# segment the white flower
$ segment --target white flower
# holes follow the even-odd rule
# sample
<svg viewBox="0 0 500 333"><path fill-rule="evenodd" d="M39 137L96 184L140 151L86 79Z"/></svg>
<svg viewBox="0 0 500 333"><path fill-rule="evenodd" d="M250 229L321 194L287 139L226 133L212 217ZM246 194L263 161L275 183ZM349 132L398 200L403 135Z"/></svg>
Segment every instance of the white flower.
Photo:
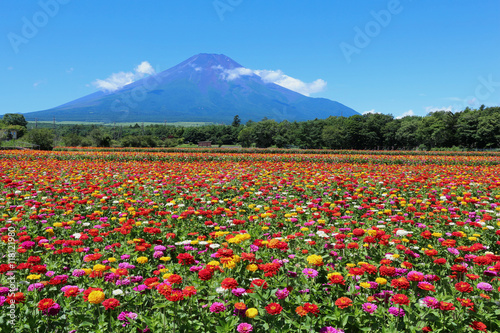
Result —
<svg viewBox="0 0 500 333"><path fill-rule="evenodd" d="M113 290L112 294L115 296L123 295L123 291L120 289L115 289L117 290Z"/></svg>
<svg viewBox="0 0 500 333"><path fill-rule="evenodd" d="M220 247L220 244L213 243L208 246L212 249L215 249Z"/></svg>
<svg viewBox="0 0 500 333"><path fill-rule="evenodd" d="M73 234L73 236L75 239L79 239L81 236L81 234L80 233L77 233Z"/></svg>
<svg viewBox="0 0 500 333"><path fill-rule="evenodd" d="M228 292L229 291L221 287L217 287L219 288L216 288L216 292L220 294L223 294Z"/></svg>
<svg viewBox="0 0 500 333"><path fill-rule="evenodd" d="M81 226L84 226L85 227L90 225L90 223L86 222L81 224L83 225Z"/></svg>

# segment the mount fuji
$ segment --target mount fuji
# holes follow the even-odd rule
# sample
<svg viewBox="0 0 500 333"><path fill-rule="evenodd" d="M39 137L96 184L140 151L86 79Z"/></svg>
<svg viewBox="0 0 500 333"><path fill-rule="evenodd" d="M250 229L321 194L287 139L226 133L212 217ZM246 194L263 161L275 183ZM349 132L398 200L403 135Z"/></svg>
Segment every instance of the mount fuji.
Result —
<svg viewBox="0 0 500 333"><path fill-rule="evenodd" d="M114 90L99 91L51 109L23 114L28 121L38 120L43 121L51 120L55 117L56 121L115 122L196 122L231 123L235 115L239 115L242 121L252 120L259 121L265 117L279 121L303 121L317 118L322 119L332 116L348 116L360 114L354 110L338 102L323 98L312 98L265 80L255 72L242 66L227 56L220 54L198 54L167 70L144 77L136 81Z"/></svg>

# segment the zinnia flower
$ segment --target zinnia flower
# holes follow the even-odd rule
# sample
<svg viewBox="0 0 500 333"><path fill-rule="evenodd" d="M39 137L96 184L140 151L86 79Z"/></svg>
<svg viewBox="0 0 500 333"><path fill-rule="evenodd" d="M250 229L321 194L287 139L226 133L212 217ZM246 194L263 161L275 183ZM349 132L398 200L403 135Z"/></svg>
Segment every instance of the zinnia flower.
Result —
<svg viewBox="0 0 500 333"><path fill-rule="evenodd" d="M307 268L302 271L302 272L306 277L307 278L314 278L318 275L318 271L313 269Z"/></svg>
<svg viewBox="0 0 500 333"><path fill-rule="evenodd" d="M395 316L402 317L406 316L405 315L404 309L395 307L390 307L388 310L389 313Z"/></svg>
<svg viewBox="0 0 500 333"><path fill-rule="evenodd" d="M271 303L265 307L266 310L269 314L273 315L280 314L283 308L277 303Z"/></svg>
<svg viewBox="0 0 500 333"><path fill-rule="evenodd" d="M376 305L372 303L365 303L362 305L362 309L366 312L371 314L375 312L377 309L377 305Z"/></svg>
<svg viewBox="0 0 500 333"><path fill-rule="evenodd" d="M250 324L246 323L242 323L237 326L237 331L240 333L248 333L253 331L253 326Z"/></svg>
<svg viewBox="0 0 500 333"><path fill-rule="evenodd" d="M352 306L352 300L346 297L341 297L335 301L335 305L341 309L348 308L346 307Z"/></svg>
<svg viewBox="0 0 500 333"><path fill-rule="evenodd" d="M209 307L210 312L214 313L218 313L223 312L227 309L226 308L224 304L220 302L215 302Z"/></svg>

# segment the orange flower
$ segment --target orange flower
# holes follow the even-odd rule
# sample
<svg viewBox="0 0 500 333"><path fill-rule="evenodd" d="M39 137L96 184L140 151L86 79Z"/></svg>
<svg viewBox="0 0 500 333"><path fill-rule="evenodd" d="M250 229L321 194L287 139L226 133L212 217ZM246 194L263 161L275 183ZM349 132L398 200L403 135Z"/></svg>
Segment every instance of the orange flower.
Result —
<svg viewBox="0 0 500 333"><path fill-rule="evenodd" d="M346 297L341 297L335 301L335 305L341 309L348 308L346 307L352 306L352 300Z"/></svg>

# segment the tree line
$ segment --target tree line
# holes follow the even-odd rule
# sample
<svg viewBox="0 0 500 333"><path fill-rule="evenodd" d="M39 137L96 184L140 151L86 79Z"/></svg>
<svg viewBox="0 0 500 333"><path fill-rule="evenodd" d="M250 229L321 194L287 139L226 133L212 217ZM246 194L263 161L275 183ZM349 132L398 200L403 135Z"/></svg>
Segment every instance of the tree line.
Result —
<svg viewBox="0 0 500 333"><path fill-rule="evenodd" d="M235 116L232 125L209 125L185 127L159 124L143 126L136 124L132 126L78 125L58 125L54 129L52 124L43 123L38 126L47 128L28 128L23 130L28 141L40 145L43 136L46 136L44 147L57 145L72 146L94 146L107 147L111 146L134 147L172 147L187 143L197 143L201 141L211 141L213 145L240 145L244 147L254 147L265 148L273 146L280 148L329 149L403 149L407 150L418 149L422 150L437 149L493 149L500 148L500 107L481 107L477 109L467 108L461 112L439 111L430 113L425 116L411 116L396 118L391 115L372 113L347 117L332 117L301 122L294 122L265 119L257 122L249 121L245 124L241 123L239 116ZM13 118L10 114L5 116L0 127L21 126L20 122L13 123Z"/></svg>

